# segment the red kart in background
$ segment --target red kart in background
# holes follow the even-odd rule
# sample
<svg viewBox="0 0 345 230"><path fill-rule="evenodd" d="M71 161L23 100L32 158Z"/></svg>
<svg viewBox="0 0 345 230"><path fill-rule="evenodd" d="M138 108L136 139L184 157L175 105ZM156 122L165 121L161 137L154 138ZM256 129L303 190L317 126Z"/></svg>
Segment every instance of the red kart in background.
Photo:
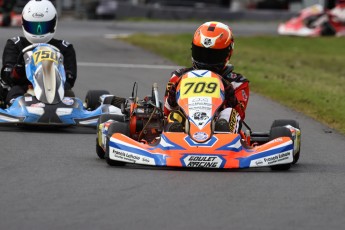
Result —
<svg viewBox="0 0 345 230"><path fill-rule="evenodd" d="M6 1L0 0L0 26L6 27L9 26L20 26L21 24L21 13L16 10L15 11L16 1L14 0L8 0Z"/></svg>
<svg viewBox="0 0 345 230"><path fill-rule="evenodd" d="M307 37L328 36L345 36L345 23L340 22L332 15L331 11L325 11L322 5L317 4L311 6L304 9L296 16L284 23L281 23L278 28L278 34L282 35L301 36Z"/></svg>

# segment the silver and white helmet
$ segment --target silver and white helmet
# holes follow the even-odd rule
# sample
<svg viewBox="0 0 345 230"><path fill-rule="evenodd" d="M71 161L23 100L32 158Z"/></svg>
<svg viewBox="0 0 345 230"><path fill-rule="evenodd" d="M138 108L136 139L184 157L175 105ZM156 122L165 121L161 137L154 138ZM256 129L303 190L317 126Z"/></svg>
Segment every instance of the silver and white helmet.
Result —
<svg viewBox="0 0 345 230"><path fill-rule="evenodd" d="M29 42L34 43L46 43L50 41L54 37L56 29L57 23L57 13L56 9L52 3L48 0L30 0L23 9L22 14L22 26L24 35Z"/></svg>

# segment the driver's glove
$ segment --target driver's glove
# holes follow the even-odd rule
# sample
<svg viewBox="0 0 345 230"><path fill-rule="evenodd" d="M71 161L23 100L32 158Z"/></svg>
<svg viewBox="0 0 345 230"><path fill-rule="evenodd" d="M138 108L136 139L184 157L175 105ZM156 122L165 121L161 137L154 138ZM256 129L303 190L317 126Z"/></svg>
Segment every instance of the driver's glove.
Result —
<svg viewBox="0 0 345 230"><path fill-rule="evenodd" d="M225 106L228 107L235 108L235 107L238 103L238 101L235 95L235 91L232 84L231 83L225 86L225 104L226 102Z"/></svg>
<svg viewBox="0 0 345 230"><path fill-rule="evenodd" d="M24 85L28 83L28 81L26 77L25 66L21 64L15 64L12 70L11 76L13 81L14 85Z"/></svg>
<svg viewBox="0 0 345 230"><path fill-rule="evenodd" d="M2 85L11 86L13 85L13 81L11 76L13 68L13 65L7 64L2 67L0 76L1 78L1 83Z"/></svg>
<svg viewBox="0 0 345 230"><path fill-rule="evenodd" d="M167 100L168 104L172 107L174 107L178 106L178 105L176 101L176 85L173 83L169 82L167 86Z"/></svg>
<svg viewBox="0 0 345 230"><path fill-rule="evenodd" d="M71 90L72 88L69 82L66 81L64 85L64 89L67 90Z"/></svg>
<svg viewBox="0 0 345 230"><path fill-rule="evenodd" d="M65 90L67 86L68 87L70 87L67 89L72 89L74 85L76 78L72 73L71 71L66 71L66 75Z"/></svg>

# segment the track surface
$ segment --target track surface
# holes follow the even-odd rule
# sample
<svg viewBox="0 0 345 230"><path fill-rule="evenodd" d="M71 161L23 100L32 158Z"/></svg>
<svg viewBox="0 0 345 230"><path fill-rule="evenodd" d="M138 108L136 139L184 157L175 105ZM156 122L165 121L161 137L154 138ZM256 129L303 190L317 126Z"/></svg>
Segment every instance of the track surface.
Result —
<svg viewBox="0 0 345 230"><path fill-rule="evenodd" d="M342 229L345 224L345 152L345 138L337 133L305 116L290 110L260 96L252 94L248 110L247 122L257 131L267 130L274 119L286 118L299 120L302 130L302 148L300 162L288 172L273 172L267 169L221 171L177 170L140 167L110 168L95 155L95 131L91 129L71 129L58 131L44 130L23 130L6 127L0 127L0 229L177 229ZM76 95L83 99L88 89L106 89L117 95L129 97L133 81L139 82L139 95L143 96L149 93L152 82L157 82L162 93L170 73L175 67L165 67L172 64L154 55L115 40L105 39L104 34L125 34L135 31L162 32L166 29L185 32L194 31L196 24L147 25L131 23L111 23L63 21L59 25L57 35L73 43L76 49L79 65L79 75L75 89ZM239 28L237 34L249 35L256 34L261 27L265 33L274 34L274 26L260 25L243 25L233 24L234 29ZM12 28L5 29L0 28L0 53L7 38L21 33L20 29ZM97 67L95 63L110 63L109 67ZM156 65L155 70L142 65ZM128 66L119 64L140 64L141 66Z"/></svg>

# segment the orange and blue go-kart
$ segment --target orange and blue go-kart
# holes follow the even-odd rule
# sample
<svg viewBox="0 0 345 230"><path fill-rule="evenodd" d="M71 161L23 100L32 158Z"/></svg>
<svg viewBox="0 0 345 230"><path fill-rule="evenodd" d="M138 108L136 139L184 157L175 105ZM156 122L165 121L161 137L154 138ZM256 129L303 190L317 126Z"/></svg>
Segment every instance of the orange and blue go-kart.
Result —
<svg viewBox="0 0 345 230"><path fill-rule="evenodd" d="M135 94L138 85L134 85L132 95L122 107L123 116L105 114L100 116L97 127L96 150L98 156L105 159L110 166L120 166L130 163L143 165L175 167L219 168L228 169L259 167L269 167L273 170L288 170L290 166L298 161L300 150L300 140L301 134L298 122L291 120L275 120L269 132L252 132L248 125L244 123L246 130L239 133L222 132L215 129L216 120L224 100L224 86L220 76L210 71L204 70L194 70L183 75L177 87L177 102L186 119L183 131L174 132L166 130L167 122L163 115L156 85L153 86L152 94L139 101Z"/></svg>

